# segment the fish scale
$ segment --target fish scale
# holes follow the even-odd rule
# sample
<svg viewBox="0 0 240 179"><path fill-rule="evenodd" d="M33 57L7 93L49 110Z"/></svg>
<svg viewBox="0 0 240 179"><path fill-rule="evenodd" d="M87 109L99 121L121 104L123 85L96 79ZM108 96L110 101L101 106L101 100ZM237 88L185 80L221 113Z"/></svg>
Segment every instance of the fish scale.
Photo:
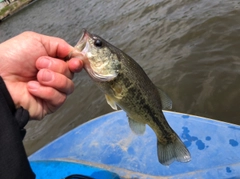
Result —
<svg viewBox="0 0 240 179"><path fill-rule="evenodd" d="M162 109L164 107L168 108L172 106L171 101L166 94L159 90L155 86L138 63L129 56L100 37L96 35L91 34L84 29L83 35L75 47L75 51L71 52L71 57L76 57L82 52L88 59L84 63L84 68L95 83L105 95L108 103L112 108L116 110L118 106L126 112L129 120L129 125L133 132L137 134L143 134L145 130L145 124L149 125L153 130L157 137L157 153L159 162L164 165L169 165L174 161L185 162L189 162L191 159L190 153L178 136L170 126L164 116Z"/></svg>

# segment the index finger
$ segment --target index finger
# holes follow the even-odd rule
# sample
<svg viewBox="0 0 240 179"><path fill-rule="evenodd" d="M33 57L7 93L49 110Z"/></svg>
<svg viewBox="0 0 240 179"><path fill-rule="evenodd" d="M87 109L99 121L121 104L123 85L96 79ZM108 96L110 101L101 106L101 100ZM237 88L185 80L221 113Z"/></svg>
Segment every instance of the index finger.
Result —
<svg viewBox="0 0 240 179"><path fill-rule="evenodd" d="M45 49L48 55L52 57L65 58L73 49L73 47L66 42L66 41L62 39L57 37L54 37L43 35L41 33L40 38L41 42Z"/></svg>

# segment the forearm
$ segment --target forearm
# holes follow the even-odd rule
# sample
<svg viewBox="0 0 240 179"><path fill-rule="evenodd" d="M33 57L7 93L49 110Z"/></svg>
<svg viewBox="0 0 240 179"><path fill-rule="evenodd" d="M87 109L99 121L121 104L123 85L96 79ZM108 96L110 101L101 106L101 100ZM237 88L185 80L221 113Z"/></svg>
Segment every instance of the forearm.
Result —
<svg viewBox="0 0 240 179"><path fill-rule="evenodd" d="M0 178L24 178L28 179L35 178L35 176L30 167L24 147L22 142L22 138L24 134L24 130L23 128L29 119L29 115L27 111L22 108L17 109L16 111L15 106L1 77L0 78L0 167Z"/></svg>

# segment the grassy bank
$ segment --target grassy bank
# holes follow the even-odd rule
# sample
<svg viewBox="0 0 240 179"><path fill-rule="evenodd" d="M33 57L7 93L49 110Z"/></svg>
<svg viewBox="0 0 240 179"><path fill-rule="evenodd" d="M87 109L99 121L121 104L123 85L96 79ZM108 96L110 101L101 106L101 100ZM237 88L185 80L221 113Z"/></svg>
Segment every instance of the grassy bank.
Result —
<svg viewBox="0 0 240 179"><path fill-rule="evenodd" d="M34 0L17 0L17 1L10 3L12 4L7 5L3 8L0 11L0 21L16 12L32 1Z"/></svg>

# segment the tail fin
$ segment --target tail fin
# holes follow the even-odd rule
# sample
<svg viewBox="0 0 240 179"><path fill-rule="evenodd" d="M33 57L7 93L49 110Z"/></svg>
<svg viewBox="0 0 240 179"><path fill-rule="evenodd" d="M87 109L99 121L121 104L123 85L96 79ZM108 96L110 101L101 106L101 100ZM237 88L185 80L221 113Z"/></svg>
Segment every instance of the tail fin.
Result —
<svg viewBox="0 0 240 179"><path fill-rule="evenodd" d="M161 144L158 140L157 143L157 147L158 159L161 164L169 166L173 161L184 162L188 162L192 159L191 158L190 154L188 150L179 138L178 135L173 143L169 143L166 145Z"/></svg>

